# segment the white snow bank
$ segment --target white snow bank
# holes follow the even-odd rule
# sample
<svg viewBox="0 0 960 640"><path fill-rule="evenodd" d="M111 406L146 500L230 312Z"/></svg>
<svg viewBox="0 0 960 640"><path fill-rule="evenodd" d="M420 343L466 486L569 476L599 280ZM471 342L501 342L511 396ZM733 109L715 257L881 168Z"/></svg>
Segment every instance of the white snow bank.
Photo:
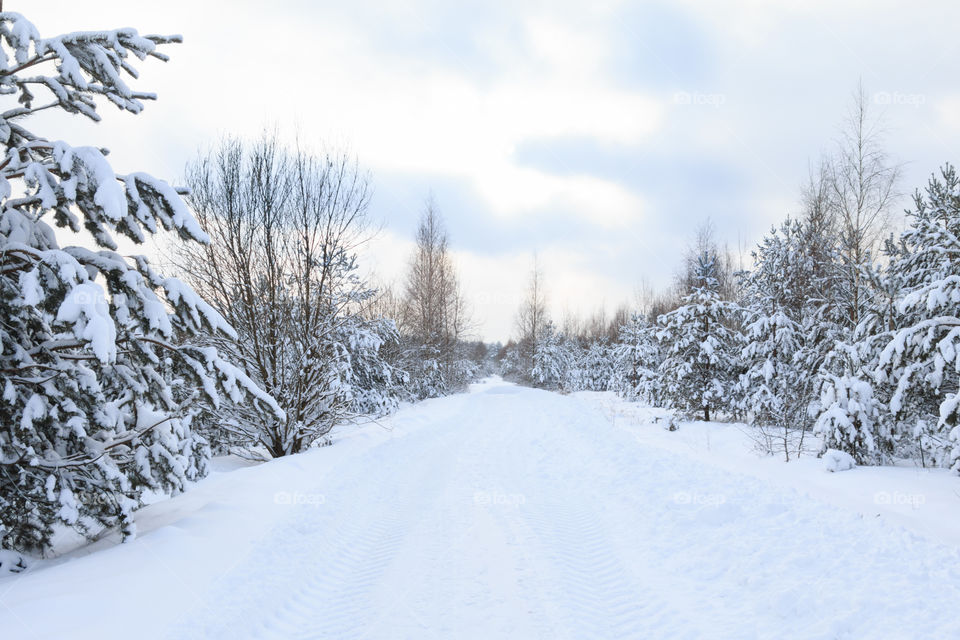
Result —
<svg viewBox="0 0 960 640"><path fill-rule="evenodd" d="M828 449L822 457L824 469L829 472L837 472L850 470L856 467L856 463L852 456L845 452L835 449Z"/></svg>
<svg viewBox="0 0 960 640"><path fill-rule="evenodd" d="M27 569L30 563L29 559L14 551L0 549L0 576L20 573Z"/></svg>
<svg viewBox="0 0 960 640"><path fill-rule="evenodd" d="M573 395L579 400L601 411L616 428L627 430L640 445L679 453L711 467L756 477L775 486L794 489L803 495L908 529L913 533L953 546L960 546L960 478L946 469L909 466L858 466L856 473L824 473L824 462L816 457L821 441L812 437L806 447L809 454L785 463L782 455L770 456L758 454L752 430L748 425L697 421L683 423L677 432L669 432L661 428L666 410L624 401L613 393L582 392Z"/></svg>

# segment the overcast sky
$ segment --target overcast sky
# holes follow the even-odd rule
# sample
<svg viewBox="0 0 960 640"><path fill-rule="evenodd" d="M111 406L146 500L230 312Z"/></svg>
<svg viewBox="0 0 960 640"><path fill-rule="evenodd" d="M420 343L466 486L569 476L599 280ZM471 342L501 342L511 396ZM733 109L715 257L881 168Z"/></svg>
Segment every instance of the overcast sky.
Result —
<svg viewBox="0 0 960 640"><path fill-rule="evenodd" d="M185 43L167 47L171 62L144 62L138 88L158 92L159 100L136 117L103 107L99 126L60 115L45 131L73 143L109 146L117 171L144 170L174 181L197 150L229 132L252 136L275 123L316 145L347 146L371 173L375 190L372 212L385 226L365 262L384 280L400 280L422 203L431 190L445 218L480 336L506 340L534 250L540 255L555 316L567 309L585 314L630 300L641 279L666 287L693 230L709 216L732 249L752 246L769 227L793 211L808 164L831 147L859 78L887 123L889 152L905 164L903 191L913 191L944 161L960 162L960 2L806 1L540 2L348 2L144 1L7 0L4 9L25 13L46 36L65 31L133 26L143 33L183 33Z"/></svg>

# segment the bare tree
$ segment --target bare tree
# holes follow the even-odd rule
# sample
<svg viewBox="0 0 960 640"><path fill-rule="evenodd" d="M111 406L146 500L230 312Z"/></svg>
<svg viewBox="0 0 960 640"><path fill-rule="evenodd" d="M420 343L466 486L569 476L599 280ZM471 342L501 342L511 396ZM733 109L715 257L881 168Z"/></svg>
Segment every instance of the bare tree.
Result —
<svg viewBox="0 0 960 640"><path fill-rule="evenodd" d="M629 323L631 316L631 311L628 303L621 303L615 310L606 329L607 337L610 342L615 342L619 337L621 328L625 326Z"/></svg>
<svg viewBox="0 0 960 640"><path fill-rule="evenodd" d="M230 137L189 165L186 178L191 191L189 200L200 224L212 240L208 245L179 251L171 258L184 278L237 330L238 341L210 340L241 361L246 372L280 403L286 414L284 421L239 405L223 412L217 426L233 437L233 442L250 451L264 449L273 457L295 453L310 446L350 413L351 361L357 342L350 334L365 328L356 313L374 293L356 274L355 249L367 238L369 190L367 177L347 155L312 155L299 148L285 149L274 132L250 144ZM379 344L375 341L364 343L373 348Z"/></svg>
<svg viewBox="0 0 960 640"><path fill-rule="evenodd" d="M891 163L883 147L883 135L882 122L870 113L868 97L861 82L854 94L851 109L841 131L837 152L829 166L829 199L837 228L840 254L843 262L845 287L844 296L847 301L847 318L852 328L859 322L866 299L865 267L875 253L889 225L897 195L897 186L900 176L900 166Z"/></svg>
<svg viewBox="0 0 960 640"><path fill-rule="evenodd" d="M681 269L676 278L677 298L687 295L699 286L697 273L699 262L705 254L713 257L716 267L716 278L718 282L718 291L722 300L735 300L738 296L735 272L735 260L727 247L720 247L716 238L716 228L712 220L706 219L696 230L692 243L688 246Z"/></svg>
<svg viewBox="0 0 960 640"><path fill-rule="evenodd" d="M569 307L565 307L563 313L560 325L560 332L564 335L570 337L577 337L585 333L585 323L580 315L572 311Z"/></svg>
<svg viewBox="0 0 960 640"><path fill-rule="evenodd" d="M404 316L404 299L396 293L396 285L380 283L374 276L372 285L376 291L376 295L372 296L362 307L362 315L370 321L382 318L388 318L393 320L397 329L401 333L405 333Z"/></svg>
<svg viewBox="0 0 960 640"><path fill-rule="evenodd" d="M426 383L418 395L431 395L448 391L465 383L457 366L460 344L469 328L466 306L450 251L448 234L441 215L432 196L427 201L416 233L416 245L407 276L402 304L402 332L411 340L418 351L410 365L416 378L423 361L437 363L440 379ZM429 372L425 368L421 373L425 375Z"/></svg>
<svg viewBox="0 0 960 640"><path fill-rule="evenodd" d="M518 334L521 357L532 361L535 355L537 343L548 321L547 300L544 278L538 256L534 254L532 267L529 278L527 290L518 310L515 322Z"/></svg>

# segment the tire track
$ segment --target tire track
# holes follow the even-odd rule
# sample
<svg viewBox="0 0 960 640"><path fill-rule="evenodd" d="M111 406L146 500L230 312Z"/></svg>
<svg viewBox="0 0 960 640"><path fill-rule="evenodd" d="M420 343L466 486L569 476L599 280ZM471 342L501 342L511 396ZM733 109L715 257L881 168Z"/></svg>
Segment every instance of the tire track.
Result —
<svg viewBox="0 0 960 640"><path fill-rule="evenodd" d="M518 571L528 586L528 593L540 616L541 637L604 638L647 638L659 621L677 614L650 586L636 577L629 562L618 553L608 534L607 524L600 519L592 505L597 496L585 494L576 477L563 474L544 474L541 466L556 467L550 462L562 457L563 449L575 443L582 449L590 447L590 435L568 432L554 415L537 415L538 424L528 425L528 429L506 429L497 434L496 449L489 457L492 462L491 474L505 491L524 497L523 504L511 509L496 510L502 526L522 547L523 566ZM550 433L552 437L546 440L539 438L541 433Z"/></svg>
<svg viewBox="0 0 960 640"><path fill-rule="evenodd" d="M417 546L418 516L428 510L446 484L448 451L459 441L456 433L446 429L425 439L408 436L393 442L395 446L373 449L344 477L335 480L322 493L329 498L320 506L299 505L245 558L213 597L207 607L220 613L202 628L187 622L171 633L170 638L257 638L266 639L361 638L382 620L384 598L389 602L391 596L380 593L381 579L406 548ZM387 477L403 478L408 483L371 487L367 474L370 468ZM433 465L420 465L412 475L408 467L410 458L432 461ZM357 503L364 503L364 509L355 509Z"/></svg>
<svg viewBox="0 0 960 640"><path fill-rule="evenodd" d="M361 630L368 626L375 610L371 592L395 556L409 530L404 521L395 512L373 522L355 523L340 530L336 538L337 544L320 551L329 561L317 567L312 577L294 590L289 601L260 626L254 637L263 638L295 638L302 639L359 637Z"/></svg>
<svg viewBox="0 0 960 640"><path fill-rule="evenodd" d="M617 555L597 516L583 504L569 504L531 501L531 506L522 512L542 548L550 550L546 554L548 577L554 584L566 629L578 629L577 637L598 638L647 638L651 616L658 617L668 611L667 605L645 584L632 575L623 559Z"/></svg>

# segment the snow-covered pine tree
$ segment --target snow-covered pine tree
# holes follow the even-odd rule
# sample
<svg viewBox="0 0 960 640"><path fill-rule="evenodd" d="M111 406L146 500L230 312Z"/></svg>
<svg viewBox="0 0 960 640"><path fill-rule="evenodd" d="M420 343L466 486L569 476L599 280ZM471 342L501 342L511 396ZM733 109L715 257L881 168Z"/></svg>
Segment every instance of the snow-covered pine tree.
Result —
<svg viewBox="0 0 960 640"><path fill-rule="evenodd" d="M619 395L629 400L640 400L656 406L660 403L659 380L658 369L662 359L661 351L656 339L656 327L642 313L634 313L627 324L621 326L618 342L614 348L613 355L616 370L615 377L615 388Z"/></svg>
<svg viewBox="0 0 960 640"><path fill-rule="evenodd" d="M832 201L834 191L831 182L831 171L828 164L822 164L819 173L811 176L810 182L804 190L800 233L797 239L801 247L803 276L793 280L802 290L798 295L803 301L800 317L800 330L803 340L796 355L797 367L805 373L799 382L798 392L808 404L808 416L811 421L819 414L822 381L817 375L828 361L834 360L831 356L836 345L850 340L852 329L848 324L850 316L844 292L844 281L849 272L845 270L843 258L837 248L840 241L838 228L841 224Z"/></svg>
<svg viewBox="0 0 960 640"><path fill-rule="evenodd" d="M816 421L814 432L822 437L822 453L832 449L848 452L860 464L872 462L876 454L877 447L874 435L879 421L881 408L880 404L875 396L872 381L865 376L854 373L843 375L835 375L828 372L822 372L821 412Z"/></svg>
<svg viewBox="0 0 960 640"><path fill-rule="evenodd" d="M890 240L885 243L883 264L869 262L863 266L861 294L860 322L846 339L836 341L818 372L820 391L819 414L813 431L822 437L821 454L832 448L849 453L860 465L888 461L897 451L898 445L904 438L895 415L889 410L888 402L894 387L875 374L881 350L890 341L901 322L901 315L896 307L905 285L904 273L900 265L904 254L903 246Z"/></svg>
<svg viewBox="0 0 960 640"><path fill-rule="evenodd" d="M711 250L699 253L693 272L692 291L682 298L680 307L659 317L658 341L664 354L664 359L659 368L665 405L691 414L702 413L704 419L708 420L719 411L735 409L730 402L739 373L739 334L727 326L737 315L737 307L734 303L721 299L717 274L717 254Z"/></svg>
<svg viewBox="0 0 960 640"><path fill-rule="evenodd" d="M592 339L581 351L577 368L579 375L578 390L593 391L608 391L616 375L612 350L606 339Z"/></svg>
<svg viewBox="0 0 960 640"><path fill-rule="evenodd" d="M346 345L351 370L349 380L350 392L352 400L350 409L353 413L379 416L388 414L396 409L404 393L403 388L408 380L407 374L387 361L382 355L384 345L389 342L398 342L399 336L394 321L389 319L364 320L358 316L351 316L341 331L340 342Z"/></svg>
<svg viewBox="0 0 960 640"><path fill-rule="evenodd" d="M573 355L570 350L569 342L565 336L557 331L553 322L548 320L542 328L538 337L536 347L533 351L533 367L530 375L535 384L543 388L564 391L569 390Z"/></svg>
<svg viewBox="0 0 960 640"><path fill-rule="evenodd" d="M753 255L755 268L743 278L744 302L746 317L742 358L746 371L742 378L744 414L749 422L758 427L764 450L779 451L788 459L801 448L808 419L809 398L804 394L806 373L801 368L798 356L805 340L802 324L804 308L808 301L804 297L811 274L809 257L803 250L803 228L799 221L788 219L764 238Z"/></svg>
<svg viewBox="0 0 960 640"><path fill-rule="evenodd" d="M504 379L512 381L521 381L527 377L528 371L523 370L523 359L521 355L519 345L513 340L509 340L501 349L497 354L498 366L498 372Z"/></svg>
<svg viewBox="0 0 960 640"><path fill-rule="evenodd" d="M407 390L413 400L419 400L444 396L451 392L444 368L441 364L441 354L439 348L432 344L421 344L414 336L403 336L402 340L405 347L403 354L403 368L409 376Z"/></svg>
<svg viewBox="0 0 960 640"><path fill-rule="evenodd" d="M940 177L932 176L924 194L916 193L914 210L908 212L910 226L901 236L904 252L897 266L903 279L904 293L898 305L900 327L880 353L877 371L878 380L895 387L888 406L897 419L909 425L920 442L921 451L930 455L934 464L948 466L960 473L960 349L960 177L953 166L948 164L942 168Z"/></svg>
<svg viewBox="0 0 960 640"><path fill-rule="evenodd" d="M166 58L156 47L180 37L141 36L133 29L75 33L44 39L23 15L0 12L0 93L16 98L18 104L0 114L0 135L6 148L0 168L0 307L2 311L0 369L0 547L45 552L58 523L92 534L102 527L118 525L126 536L135 533L132 514L145 490L177 491L206 471L207 445L191 432L191 419L199 398L217 407L222 400L241 401L250 395L264 412L279 412L275 402L213 349L193 346L189 338L200 330L233 334L222 318L180 281L160 275L142 255L126 258L117 253L116 233L138 244L161 229L176 232L182 241L207 241L174 187L145 173L115 174L101 149L48 140L26 128L25 121L33 113L54 107L98 121L97 97L135 115L153 95L132 90L122 76L137 76L131 59Z"/></svg>

